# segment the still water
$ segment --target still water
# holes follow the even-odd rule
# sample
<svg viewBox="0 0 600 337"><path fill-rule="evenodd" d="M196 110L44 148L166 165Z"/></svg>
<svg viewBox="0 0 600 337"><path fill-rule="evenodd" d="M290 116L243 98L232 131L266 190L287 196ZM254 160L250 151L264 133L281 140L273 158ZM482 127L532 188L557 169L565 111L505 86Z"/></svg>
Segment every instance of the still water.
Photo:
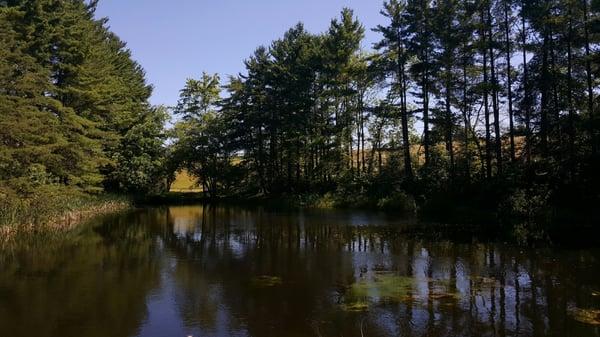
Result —
<svg viewBox="0 0 600 337"><path fill-rule="evenodd" d="M232 207L179 206L147 209L98 220L62 238L52 238L1 251L0 270L0 337L171 336L465 336L600 336L600 251L596 249L576 250L541 249L529 250L499 243L438 238L434 235L403 234L410 223L392 215L358 212L282 212Z"/></svg>

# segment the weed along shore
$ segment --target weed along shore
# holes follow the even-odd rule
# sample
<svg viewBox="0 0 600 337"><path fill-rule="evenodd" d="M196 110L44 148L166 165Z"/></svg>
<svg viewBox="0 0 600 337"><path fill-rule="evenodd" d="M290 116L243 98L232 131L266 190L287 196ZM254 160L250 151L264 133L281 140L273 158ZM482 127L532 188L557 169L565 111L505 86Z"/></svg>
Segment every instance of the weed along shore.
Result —
<svg viewBox="0 0 600 337"><path fill-rule="evenodd" d="M36 236L42 233L53 233L66 232L94 218L126 210L133 207L133 202L126 197L105 195L99 196L80 195L76 196L65 196L46 199L48 203L57 202L49 206L38 197L28 200L10 200L5 197L0 200L0 214L2 215L0 225L0 245L9 243L21 235Z"/></svg>

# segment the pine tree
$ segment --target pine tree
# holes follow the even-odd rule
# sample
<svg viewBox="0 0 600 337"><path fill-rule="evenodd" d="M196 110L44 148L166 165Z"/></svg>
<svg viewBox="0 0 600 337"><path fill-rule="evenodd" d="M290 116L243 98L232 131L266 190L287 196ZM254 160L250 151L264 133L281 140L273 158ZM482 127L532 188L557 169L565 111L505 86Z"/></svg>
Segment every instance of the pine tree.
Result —
<svg viewBox="0 0 600 337"><path fill-rule="evenodd" d="M392 89L400 99L400 107L402 134L404 166L405 175L409 179L413 179L413 172L411 158L409 132L408 128L409 114L407 106L407 92L408 78L407 65L409 57L407 49L407 25L403 16L405 8L405 4L397 0L393 0L384 3L384 8L380 13L390 21L388 26L376 26L375 31L383 35L382 40L375 45L375 49L384 55L384 68L387 73L394 74L394 81Z"/></svg>
<svg viewBox="0 0 600 337"><path fill-rule="evenodd" d="M458 31L455 22L457 22L457 3L453 0L444 0L437 3L437 6L433 9L434 23L434 35L435 51L433 59L438 70L434 75L436 85L435 89L437 96L441 97L442 112L436 120L437 127L441 129L449 159L449 168L450 174L453 178L455 171L454 140L453 141L455 119L453 111L453 106L456 102L455 93L457 82L455 71L455 63L454 58L460 42Z"/></svg>
<svg viewBox="0 0 600 337"><path fill-rule="evenodd" d="M430 119L430 94L432 87L432 74L436 72L432 61L433 47L432 36L433 32L430 0L408 0L405 12L405 19L408 24L407 30L408 38L408 52L415 60L410 67L414 82L420 87L420 92L413 94L420 99L423 125L423 144L425 155L425 166L428 166L431 160Z"/></svg>
<svg viewBox="0 0 600 337"><path fill-rule="evenodd" d="M124 45L106 26L107 19L95 19L95 7L98 2L38 0L5 2L0 8L3 14L1 22L6 26L7 38L3 42L12 50L18 53L19 62L7 56L7 61L21 63L30 70L5 73L6 79L12 83L19 77L26 75L30 84L35 86L17 105L19 113L14 108L10 113L15 117L10 124L23 125L27 115L36 115L40 126L44 125L46 131L32 133L49 138L45 140L39 138L30 144L43 143L47 156L29 156L29 165L42 165L52 182L89 190L99 190L103 187L120 185L110 181L116 164L113 160L129 132L142 117L157 111L151 108L147 101L151 93L151 87L146 84L142 68L131 59L131 55ZM26 175L27 167L19 167L12 175ZM21 144L11 149L16 153L24 151L28 147ZM16 132L22 137L30 131Z"/></svg>

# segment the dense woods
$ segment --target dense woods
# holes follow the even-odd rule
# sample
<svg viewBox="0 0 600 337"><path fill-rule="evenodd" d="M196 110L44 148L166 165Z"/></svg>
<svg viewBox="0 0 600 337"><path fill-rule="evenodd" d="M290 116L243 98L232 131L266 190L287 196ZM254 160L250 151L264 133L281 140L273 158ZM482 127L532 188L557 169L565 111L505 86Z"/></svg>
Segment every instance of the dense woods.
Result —
<svg viewBox="0 0 600 337"><path fill-rule="evenodd" d="M124 43L107 29L107 19L95 19L94 13L97 2L46 0L24 1L0 1L0 194L16 194L23 197L30 197L45 189L74 190L93 192L105 190L118 192L143 193L154 191L164 175L162 149L164 141L164 126L167 116L165 109L150 106L148 102L152 89L146 82L144 71L132 58Z"/></svg>
<svg viewBox="0 0 600 337"><path fill-rule="evenodd" d="M365 29L350 9L344 9L323 34L311 34L299 23L267 47L261 46L245 61L246 72L225 81L207 74L186 84L175 112L182 117L173 151L176 161L200 177L205 189L214 196L243 191L250 194L282 194L331 193L344 204L386 203L397 197L413 196L420 204L440 207L462 203L493 211L505 206L528 218L550 204L568 207L598 199L598 91L600 27L598 1L452 1L386 1L381 12L385 23L373 28L381 37L372 50L361 48ZM220 82L226 91L218 97Z"/></svg>
<svg viewBox="0 0 600 337"><path fill-rule="evenodd" d="M241 196L245 197L290 195L321 198L339 205L372 206L397 210L414 208L448 210L466 207L533 221L557 215L556 210L590 207L598 202L600 34L600 2L593 0L485 0L463 1L392 0L384 3L381 11L382 25L364 28L351 9L344 9L324 33L313 34L299 22L279 39L257 49L244 62L245 72L226 79L205 72L199 79L189 79L181 91L179 104L171 108L175 121L173 129L164 129L170 111L147 103L153 89L145 82L144 73L121 40L107 29L107 20L94 17L96 1L17 0L0 2L0 143L0 180L3 195L30 196L47 187L140 194L163 193L178 170L187 169L210 197ZM364 42L365 29L373 29L381 39L372 46Z"/></svg>

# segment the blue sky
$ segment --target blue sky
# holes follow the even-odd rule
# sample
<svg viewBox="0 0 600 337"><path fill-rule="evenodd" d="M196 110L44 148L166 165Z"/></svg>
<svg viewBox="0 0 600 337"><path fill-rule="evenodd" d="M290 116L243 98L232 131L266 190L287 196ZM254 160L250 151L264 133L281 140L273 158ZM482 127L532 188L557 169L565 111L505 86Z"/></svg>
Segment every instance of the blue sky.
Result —
<svg viewBox="0 0 600 337"><path fill-rule="evenodd" d="M111 30L121 37L132 51L134 57L146 70L148 80L154 87L153 104L175 105L179 92L188 77L198 77L204 71L220 74L223 78L243 71L243 60L250 56L256 47L269 44L273 40L282 36L284 32L296 23L302 21L308 30L315 33L325 31L329 25L331 19L338 16L343 7L352 8L367 30L363 48L368 49L379 36L370 29L385 21L379 13L384 0L175 0L169 1L147 0L101 0L97 12L98 17L108 17Z"/></svg>

